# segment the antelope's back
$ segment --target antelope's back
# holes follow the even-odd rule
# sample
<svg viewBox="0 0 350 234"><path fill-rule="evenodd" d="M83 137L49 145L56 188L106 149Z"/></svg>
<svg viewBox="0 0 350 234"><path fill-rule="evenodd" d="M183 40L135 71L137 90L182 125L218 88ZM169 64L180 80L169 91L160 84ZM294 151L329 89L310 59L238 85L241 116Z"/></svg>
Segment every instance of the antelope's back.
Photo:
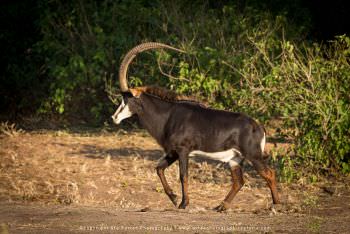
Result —
<svg viewBox="0 0 350 234"><path fill-rule="evenodd" d="M252 118L244 114L206 108L199 105L188 103L179 103L174 107L167 124L166 129L171 135L175 135L175 139L179 138L194 142L196 149L211 152L228 149L240 145L242 141L253 140L261 141L261 139L264 135L264 131L262 127L257 124Z"/></svg>

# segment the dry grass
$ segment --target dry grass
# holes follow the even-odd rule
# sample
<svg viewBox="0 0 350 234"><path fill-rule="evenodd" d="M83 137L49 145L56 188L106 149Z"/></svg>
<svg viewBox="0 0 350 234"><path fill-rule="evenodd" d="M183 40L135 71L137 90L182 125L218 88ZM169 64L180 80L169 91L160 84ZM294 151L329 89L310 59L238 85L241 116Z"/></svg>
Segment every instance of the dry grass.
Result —
<svg viewBox="0 0 350 234"><path fill-rule="evenodd" d="M99 205L112 206L117 208L136 209L147 207L154 209L172 209L173 207L164 192L161 184L154 169L158 160L163 154L156 142L144 133L137 133L125 134L121 131L117 134L106 133L97 135L81 134L71 134L64 131L27 133L17 130L11 125L5 129L8 134L0 135L0 200L9 201L40 202L54 204L68 204ZM225 197L229 190L231 182L228 170L222 166L204 161L190 161L190 188L191 208L198 210L213 208ZM270 193L263 180L255 176L255 171L245 174L245 185L233 202L232 207L235 211L253 211L261 209L268 209L271 205ZM298 188L290 189L284 185L280 185L283 199L293 205L302 204L302 199L299 195ZM175 164L165 171L168 181L178 195L181 195L178 170L178 166Z"/></svg>
<svg viewBox="0 0 350 234"><path fill-rule="evenodd" d="M15 123L10 124L7 120L6 122L1 122L0 125L0 135L12 136L16 136L20 134L25 132L21 129L18 129Z"/></svg>
<svg viewBox="0 0 350 234"><path fill-rule="evenodd" d="M175 209L165 194L154 168L163 152L145 132L129 133L118 130L115 134L90 132L73 134L63 131L23 132L14 127L10 134L0 134L0 216L2 233L55 233L60 232L71 233L82 232L81 227L98 227L105 224L107 227L136 226L204 227L209 227L214 232L221 233L225 231L215 227L231 227L236 224L239 232L247 233L246 227L268 227L269 233L305 233L321 231L327 233L345 233L348 228L350 209L348 179L336 186L331 180L324 186L310 186L304 183L286 184L278 184L284 205L271 207L271 197L264 181L246 166L245 185L234 199L229 212L220 214L209 210L219 204L229 191L230 179L228 170L210 162L190 161L190 206L186 211ZM178 195L181 195L177 162L166 171L167 179ZM279 150L269 143L267 147L269 152ZM198 230L185 230L190 233L198 233ZM183 230L175 230L176 233L183 233Z"/></svg>

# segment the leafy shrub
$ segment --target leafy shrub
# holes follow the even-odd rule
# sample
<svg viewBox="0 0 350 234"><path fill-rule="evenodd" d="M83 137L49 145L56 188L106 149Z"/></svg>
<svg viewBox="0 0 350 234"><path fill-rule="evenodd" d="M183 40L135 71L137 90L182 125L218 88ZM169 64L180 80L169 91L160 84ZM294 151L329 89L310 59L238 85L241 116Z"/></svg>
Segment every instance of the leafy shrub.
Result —
<svg viewBox="0 0 350 234"><path fill-rule="evenodd" d="M349 98L350 70L348 57L350 49L350 39L345 36L339 36L327 46L314 45L300 49L295 45L287 41L281 41L281 53L274 57L269 54L265 45L258 41L253 43L257 48L257 55L261 56L263 65L254 64L251 71L252 64L246 64L241 73L250 81L251 91L258 88L265 107L266 116L276 116L284 119L284 127L292 130L287 135L294 140L295 145L294 150L295 157L292 162L296 165L302 165L312 175L324 174L330 172L342 171L344 173L349 173L350 153L350 102ZM256 108L260 106L251 101L250 106ZM252 74L257 76L251 79Z"/></svg>
<svg viewBox="0 0 350 234"><path fill-rule="evenodd" d="M111 106L105 95L105 79L114 80L113 86L118 86L117 73L121 57L129 49L144 40L149 41L156 40L186 48L189 53L187 56L166 54L172 65L174 56L183 56L175 61L175 72L180 73L181 79L167 79L158 71L155 59L147 54L140 55L130 69L130 84L155 83L173 88L181 92L206 98L217 107L225 108L234 106L237 102L232 102L225 96L235 93L230 88L232 83L238 84L241 78L237 71L232 72L226 64L234 64L238 69L251 55L253 46L249 42L250 37L257 38L269 33L269 43L273 43L278 40L279 35L272 33L276 28L281 29L286 22L284 16L275 17L266 12L261 12L251 7L247 7L241 10L234 4L210 6L210 2L195 1L191 3L184 1L176 1L166 2L158 1L152 2L141 0L129 2L119 2L108 0L99 2L91 1L74 1L66 4L59 1L41 1L42 14L39 24L44 38L35 45L35 50L45 58L45 71L50 85L48 98L43 100L39 113L55 113L71 115L77 113L84 117L98 122L105 118L105 114L111 110ZM292 30L286 30L291 38L298 35ZM157 53L158 57L164 57L164 53Z"/></svg>
<svg viewBox="0 0 350 234"><path fill-rule="evenodd" d="M73 1L65 4L60 1L41 1L43 12L39 23L43 34L43 39L35 44L35 49L44 57L46 62L45 66L50 85L49 96L42 103L39 113L57 113L83 117L89 122L100 122L105 118L107 113L112 111L111 104L105 92L105 79L117 80L119 60L124 52L144 39L149 37L143 34L149 32L152 25L151 20L157 12L142 0L122 3L110 0L100 1ZM112 84L117 87L117 81Z"/></svg>

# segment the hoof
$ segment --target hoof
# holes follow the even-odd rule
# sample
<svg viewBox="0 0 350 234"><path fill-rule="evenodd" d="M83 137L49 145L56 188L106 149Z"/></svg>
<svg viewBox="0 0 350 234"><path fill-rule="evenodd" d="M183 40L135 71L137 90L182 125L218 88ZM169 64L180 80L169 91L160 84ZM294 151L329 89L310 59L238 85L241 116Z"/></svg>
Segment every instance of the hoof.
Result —
<svg viewBox="0 0 350 234"><path fill-rule="evenodd" d="M275 199L274 201L273 199L273 204L275 205L282 204L282 203L279 199Z"/></svg>
<svg viewBox="0 0 350 234"><path fill-rule="evenodd" d="M170 199L176 208L177 204L177 195L173 193L169 194L171 195L168 195Z"/></svg>
<svg viewBox="0 0 350 234"><path fill-rule="evenodd" d="M213 209L218 212L223 212L227 210L227 208L225 204L223 203L221 203L221 204Z"/></svg>
<svg viewBox="0 0 350 234"><path fill-rule="evenodd" d="M272 204L271 209L272 210L279 212L282 212L287 210L287 207L280 203L276 204Z"/></svg>
<svg viewBox="0 0 350 234"><path fill-rule="evenodd" d="M177 207L180 209L185 209L187 207L188 203L189 202L182 201L180 205Z"/></svg>

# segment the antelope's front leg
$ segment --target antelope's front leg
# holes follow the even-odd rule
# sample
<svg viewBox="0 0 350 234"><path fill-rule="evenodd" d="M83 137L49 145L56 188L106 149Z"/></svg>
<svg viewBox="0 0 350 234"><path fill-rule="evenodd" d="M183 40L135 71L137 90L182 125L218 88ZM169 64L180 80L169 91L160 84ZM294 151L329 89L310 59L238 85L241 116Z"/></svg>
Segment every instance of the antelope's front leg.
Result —
<svg viewBox="0 0 350 234"><path fill-rule="evenodd" d="M236 166L234 166L230 167L231 174L232 180L232 186L230 191L222 203L214 209L219 212L225 211L228 207L228 206L231 202L235 196L242 187L244 185L243 174L241 167L238 165Z"/></svg>
<svg viewBox="0 0 350 234"><path fill-rule="evenodd" d="M178 156L174 154L167 154L158 164L156 168L157 173L160 179L163 186L165 192L175 206L177 206L177 197L176 195L170 187L166 179L164 172L165 169L175 162L178 158Z"/></svg>
<svg viewBox="0 0 350 234"><path fill-rule="evenodd" d="M179 161L180 179L182 187L182 199L181 203L178 208L181 209L185 209L188 204L189 204L188 187L188 164L189 160L188 155L187 153L183 153L179 154Z"/></svg>

